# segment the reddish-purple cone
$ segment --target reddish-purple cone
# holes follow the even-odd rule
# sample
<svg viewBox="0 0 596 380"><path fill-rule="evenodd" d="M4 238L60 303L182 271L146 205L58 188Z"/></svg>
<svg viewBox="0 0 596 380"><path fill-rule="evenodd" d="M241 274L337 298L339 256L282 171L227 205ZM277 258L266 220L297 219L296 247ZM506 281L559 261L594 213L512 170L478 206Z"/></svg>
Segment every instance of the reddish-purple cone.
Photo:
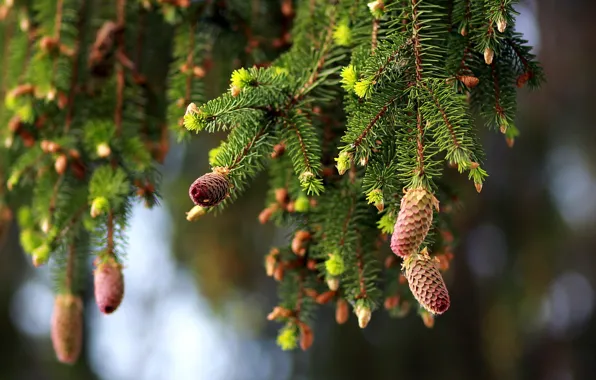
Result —
<svg viewBox="0 0 596 380"><path fill-rule="evenodd" d="M417 188L415 189L409 189L401 200L400 210L394 229L391 240L391 248L394 253L399 256L404 257L410 254L418 252L420 246L426 237L432 224L433 216L433 207L438 209L439 203L432 193L423 188Z"/></svg>
<svg viewBox="0 0 596 380"><path fill-rule="evenodd" d="M208 173L195 180L189 189L189 196L195 204L204 207L212 207L217 205L223 201L228 196L230 185L227 179L224 175L216 173Z"/></svg>
<svg viewBox="0 0 596 380"><path fill-rule="evenodd" d="M56 296L54 304L54 308L51 320L51 338L54 350L57 358L61 363L72 364L76 362L81 352L83 331L83 306L80 298L71 294L61 294Z"/></svg>
<svg viewBox="0 0 596 380"><path fill-rule="evenodd" d="M409 255L404 261L403 265L410 289L413 295L423 308L433 314L442 314L450 307L450 298L445 284L439 269L437 261L433 258L431 258L425 248L422 252Z"/></svg>
<svg viewBox="0 0 596 380"><path fill-rule="evenodd" d="M119 306L123 298L124 292L124 283L122 271L122 266L112 257L110 257L104 261L100 262L94 272L94 283L95 297L98 307L102 313L107 314L113 313Z"/></svg>

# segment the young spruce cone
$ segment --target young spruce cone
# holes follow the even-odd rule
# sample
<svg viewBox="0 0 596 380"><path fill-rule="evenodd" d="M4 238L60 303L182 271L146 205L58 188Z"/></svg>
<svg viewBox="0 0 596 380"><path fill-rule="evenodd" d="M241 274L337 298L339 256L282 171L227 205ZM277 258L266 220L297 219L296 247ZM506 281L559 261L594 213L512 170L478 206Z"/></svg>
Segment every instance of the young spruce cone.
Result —
<svg viewBox="0 0 596 380"><path fill-rule="evenodd" d="M397 255L403 257L418 251L420 246L424 240L431 226L433 217L433 205L438 211L439 203L432 193L423 188L409 189L402 199L400 209L391 240L391 249Z"/></svg>
<svg viewBox="0 0 596 380"><path fill-rule="evenodd" d="M433 314L442 314L450 307L450 298L446 286L439 270L437 262L429 256L426 248L418 254L410 254L404 261L403 265L411 292L423 308Z"/></svg>
<svg viewBox="0 0 596 380"><path fill-rule="evenodd" d="M228 196L230 185L228 181L224 175L216 173L208 173L196 179L190 187L189 192L190 197L195 204L204 207L212 207L217 205L223 201Z"/></svg>
<svg viewBox="0 0 596 380"><path fill-rule="evenodd" d="M119 306L123 298L124 290L124 283L122 271L122 267L113 257L109 257L108 259L98 264L94 272L94 286L96 302L101 312L105 314L109 314L115 311Z"/></svg>
<svg viewBox="0 0 596 380"><path fill-rule="evenodd" d="M51 323L51 337L55 353L59 361L63 363L72 364L78 359L82 346L83 324L82 314L83 310L81 298L70 294L61 294L56 296Z"/></svg>

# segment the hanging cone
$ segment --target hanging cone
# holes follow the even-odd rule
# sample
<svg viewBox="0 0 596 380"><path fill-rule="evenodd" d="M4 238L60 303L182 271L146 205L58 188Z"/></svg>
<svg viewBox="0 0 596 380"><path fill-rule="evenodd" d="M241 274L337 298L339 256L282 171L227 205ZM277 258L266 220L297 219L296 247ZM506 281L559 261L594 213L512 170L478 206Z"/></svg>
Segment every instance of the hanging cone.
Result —
<svg viewBox="0 0 596 380"><path fill-rule="evenodd" d="M83 321L82 317L83 307L80 297L75 296L71 294L61 294L56 296L54 304L54 308L51 321L51 337L54 350L59 361L68 364L73 364L79 357L82 345L83 325Z"/></svg>
<svg viewBox="0 0 596 380"><path fill-rule="evenodd" d="M196 179L190 187L189 192L190 197L195 204L204 207L212 207L217 205L223 201L228 196L230 185L227 179L224 175L216 173L208 173Z"/></svg>
<svg viewBox="0 0 596 380"><path fill-rule="evenodd" d="M123 298L124 290L124 283L122 271L122 267L113 257L109 257L108 259L98 265L94 272L94 285L96 302L101 312L105 314L113 313L119 306Z"/></svg>
<svg viewBox="0 0 596 380"><path fill-rule="evenodd" d="M423 308L433 314L442 314L450 307L450 298L446 286L439 270L437 262L429 256L426 248L418 254L413 254L405 259L403 265L411 292Z"/></svg>
<svg viewBox="0 0 596 380"><path fill-rule="evenodd" d="M433 207L439 210L439 203L432 193L423 188L409 189L402 199L400 209L391 240L391 248L394 253L399 256L404 257L412 253L416 253L427 235L432 223L433 217Z"/></svg>

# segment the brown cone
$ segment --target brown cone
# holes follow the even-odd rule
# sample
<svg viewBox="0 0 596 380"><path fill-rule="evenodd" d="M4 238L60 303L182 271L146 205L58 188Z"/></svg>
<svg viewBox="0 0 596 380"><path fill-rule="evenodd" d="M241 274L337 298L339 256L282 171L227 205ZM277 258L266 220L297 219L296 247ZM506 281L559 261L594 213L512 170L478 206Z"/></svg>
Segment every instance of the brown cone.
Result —
<svg viewBox="0 0 596 380"><path fill-rule="evenodd" d="M408 190L402 199L400 209L391 240L391 248L394 253L399 256L404 257L410 254L418 252L420 246L424 240L431 226L433 218L433 205L438 211L439 207L439 203L433 194L422 188Z"/></svg>
<svg viewBox="0 0 596 380"><path fill-rule="evenodd" d="M228 181L224 175L215 173L207 173L194 181L189 190L189 195L194 203L203 207L212 207L217 205L223 201L228 196L230 185Z"/></svg>
<svg viewBox="0 0 596 380"><path fill-rule="evenodd" d="M425 248L420 254L412 254L405 259L403 264L410 289L413 295L423 308L433 314L442 314L450 307L450 298L445 284L435 260L429 256Z"/></svg>
<svg viewBox="0 0 596 380"><path fill-rule="evenodd" d="M109 257L106 261L99 263L94 272L94 285L96 302L101 312L105 314L113 313L119 306L123 298L124 290L124 283L121 264L120 266L113 257Z"/></svg>
<svg viewBox="0 0 596 380"><path fill-rule="evenodd" d="M60 294L55 297L53 314L51 320L51 337L55 353L58 360L63 363L72 364L77 360L80 354L82 345L83 325L83 306L80 297L69 294Z"/></svg>

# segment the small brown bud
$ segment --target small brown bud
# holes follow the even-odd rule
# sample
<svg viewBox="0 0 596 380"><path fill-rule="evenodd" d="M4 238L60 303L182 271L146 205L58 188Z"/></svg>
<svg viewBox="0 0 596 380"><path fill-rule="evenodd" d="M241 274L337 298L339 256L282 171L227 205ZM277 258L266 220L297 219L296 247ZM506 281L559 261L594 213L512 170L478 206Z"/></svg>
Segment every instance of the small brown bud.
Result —
<svg viewBox="0 0 596 380"><path fill-rule="evenodd" d="M80 152L78 150L74 149L70 149L68 152L69 156L74 159L78 159L77 160L81 158Z"/></svg>
<svg viewBox="0 0 596 380"><path fill-rule="evenodd" d="M460 34L465 37L467 34L467 30L465 26L463 26L460 30Z"/></svg>
<svg viewBox="0 0 596 380"><path fill-rule="evenodd" d="M40 146L41 150L45 153L47 153L49 152L48 147L50 142L47 140L43 140L40 142Z"/></svg>
<svg viewBox="0 0 596 380"><path fill-rule="evenodd" d="M507 21L503 18L499 18L499 19L497 22L497 28L499 32L503 33L506 29L507 25Z"/></svg>
<svg viewBox="0 0 596 380"><path fill-rule="evenodd" d="M504 134L507 132L507 125L503 124L499 127L501 133Z"/></svg>
<svg viewBox="0 0 596 380"><path fill-rule="evenodd" d="M516 81L516 84L518 88L520 88L524 86L531 78L532 77L532 73L530 72L524 72L523 74L519 75Z"/></svg>
<svg viewBox="0 0 596 380"><path fill-rule="evenodd" d="M506 137L506 143L509 148L513 148L515 141L515 139L511 137Z"/></svg>
<svg viewBox="0 0 596 380"><path fill-rule="evenodd" d="M288 190L285 188L279 188L275 190L275 198L278 203L283 206L287 203L289 198L288 194Z"/></svg>
<svg viewBox="0 0 596 380"><path fill-rule="evenodd" d="M357 305L355 311L356 314L358 318L359 327L362 329L366 327L370 321L371 317L371 312L370 308L361 305Z"/></svg>
<svg viewBox="0 0 596 380"><path fill-rule="evenodd" d="M94 272L94 277L95 299L100 311L105 314L109 314L115 311L119 306L123 298L124 292L124 281L122 271L122 266L111 256L104 261L99 263Z"/></svg>
<svg viewBox="0 0 596 380"><path fill-rule="evenodd" d="M56 159L54 165L55 170L59 175L63 175L66 171L68 164L68 160L66 156L67 155L61 154Z"/></svg>
<svg viewBox="0 0 596 380"><path fill-rule="evenodd" d="M399 302L399 295L394 295L386 298L384 302L384 307L386 310L390 310L395 308L398 306Z"/></svg>
<svg viewBox="0 0 596 380"><path fill-rule="evenodd" d="M59 361L68 364L72 364L77 361L82 347L83 325L83 305L80 298L70 294L61 294L56 296L54 306L51 322L51 337L54 350Z"/></svg>
<svg viewBox="0 0 596 380"><path fill-rule="evenodd" d="M265 262L266 274L270 277L274 275L275 269L277 262L276 257L270 254L266 256Z"/></svg>
<svg viewBox="0 0 596 380"><path fill-rule="evenodd" d="M50 141L47 146L47 149L49 153L56 153L60 150L60 146L56 143L52 141Z"/></svg>
<svg viewBox="0 0 596 380"><path fill-rule="evenodd" d="M280 318L288 318L292 315L292 311L286 308L280 306L276 306L271 313L268 314L267 319L270 320L274 320Z"/></svg>
<svg viewBox="0 0 596 380"><path fill-rule="evenodd" d="M339 288L340 283L338 278L336 277L331 277L326 280L328 288L332 291L337 291Z"/></svg>
<svg viewBox="0 0 596 380"><path fill-rule="evenodd" d="M305 351L312 346L312 344L314 340L314 335L311 328L307 325L303 323L299 323L300 335L300 346L303 351Z"/></svg>
<svg viewBox="0 0 596 380"><path fill-rule="evenodd" d="M340 297L337 301L336 306L336 312L335 317L336 321L338 324L342 324L346 323L349 317L349 308L348 303L345 299L341 298Z"/></svg>
<svg viewBox="0 0 596 380"><path fill-rule="evenodd" d="M195 66L193 69L193 75L198 78L202 78L205 77L206 73L205 69L204 68L199 66Z"/></svg>
<svg viewBox="0 0 596 380"><path fill-rule="evenodd" d="M315 299L317 298L318 294L316 290L311 288L305 288L304 291L304 293L307 297Z"/></svg>
<svg viewBox="0 0 596 380"><path fill-rule="evenodd" d="M329 302L334 297L336 292L331 290L326 292L325 292L318 295L315 300L318 304L325 304Z"/></svg>
<svg viewBox="0 0 596 380"><path fill-rule="evenodd" d="M294 12L293 7L292 0L283 0L282 4L281 5L281 11L282 15L286 17L290 17L292 16Z"/></svg>
<svg viewBox="0 0 596 380"><path fill-rule="evenodd" d="M240 96L241 88L236 86L231 86L230 91L230 92L233 97L237 97L239 94Z"/></svg>
<svg viewBox="0 0 596 380"><path fill-rule="evenodd" d="M317 268L317 262L313 259L308 259L307 262L307 269L313 271L315 271Z"/></svg>
<svg viewBox="0 0 596 380"><path fill-rule="evenodd" d="M278 158L284 154L285 150L285 145L282 143L275 145L271 154L271 158L275 159Z"/></svg>
<svg viewBox="0 0 596 380"><path fill-rule="evenodd" d="M458 78L465 86L469 88L473 88L477 86L479 84L479 80L477 77L469 75L465 75L463 76L459 76Z"/></svg>
<svg viewBox="0 0 596 380"><path fill-rule="evenodd" d="M484 57L485 63L489 65L492 64L494 56L494 51L490 48L486 48L484 51Z"/></svg>
<svg viewBox="0 0 596 380"><path fill-rule="evenodd" d="M283 280L284 276L284 269L283 265L277 265L273 274L273 278L277 281L279 282Z"/></svg>
<svg viewBox="0 0 596 380"><path fill-rule="evenodd" d="M272 215L276 208L270 206L262 210L258 217L260 224L266 224L270 219Z"/></svg>
<svg viewBox="0 0 596 380"><path fill-rule="evenodd" d="M392 256L389 256L385 259L384 264L385 268L389 269L390 268L396 263L396 256L394 255L390 255Z"/></svg>
<svg viewBox="0 0 596 380"><path fill-rule="evenodd" d="M291 201L287 204L286 209L289 213L294 213L296 210L295 205L295 201Z"/></svg>
<svg viewBox="0 0 596 380"><path fill-rule="evenodd" d="M479 163L475 162L471 162L470 164L470 168L472 169L476 169L480 166Z"/></svg>
<svg viewBox="0 0 596 380"><path fill-rule="evenodd" d="M481 183L476 183L474 184L477 192L480 193L481 193L483 186L483 184Z"/></svg>

